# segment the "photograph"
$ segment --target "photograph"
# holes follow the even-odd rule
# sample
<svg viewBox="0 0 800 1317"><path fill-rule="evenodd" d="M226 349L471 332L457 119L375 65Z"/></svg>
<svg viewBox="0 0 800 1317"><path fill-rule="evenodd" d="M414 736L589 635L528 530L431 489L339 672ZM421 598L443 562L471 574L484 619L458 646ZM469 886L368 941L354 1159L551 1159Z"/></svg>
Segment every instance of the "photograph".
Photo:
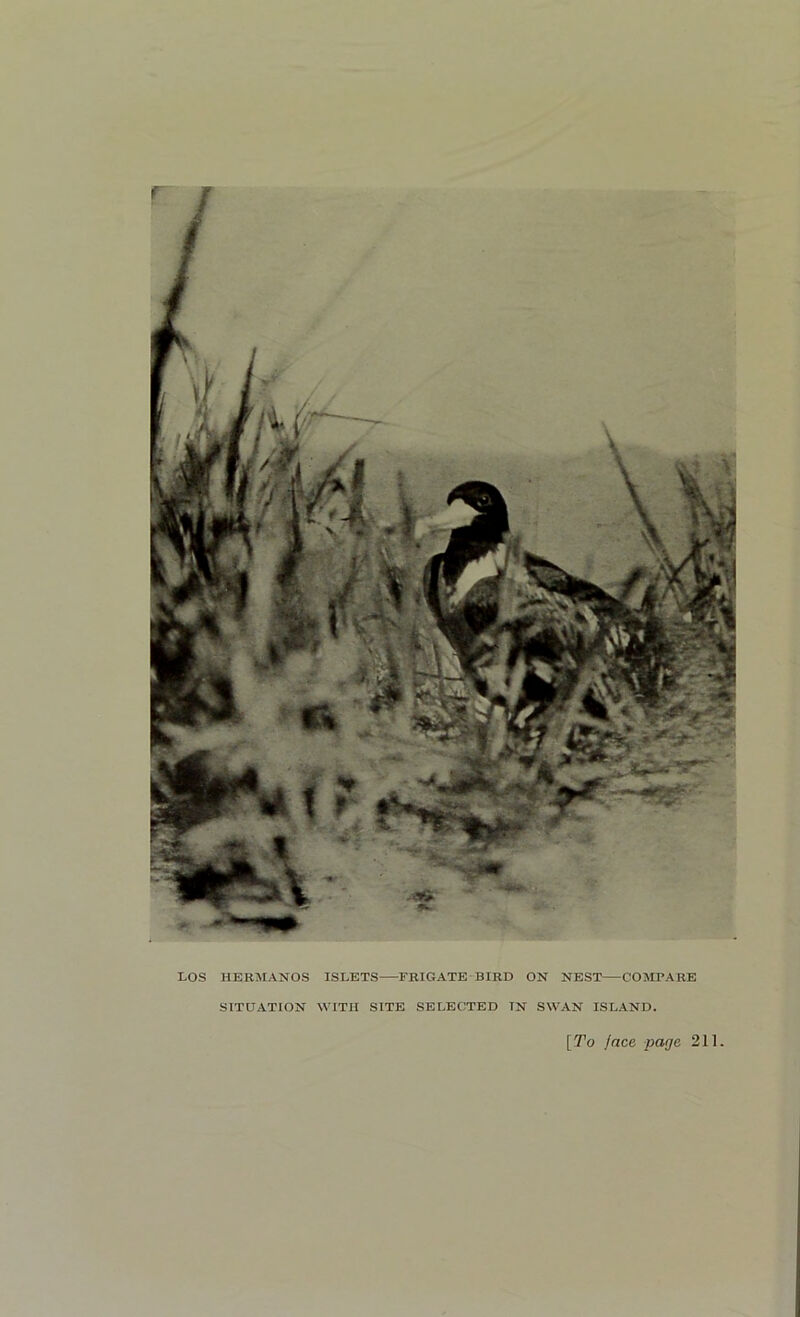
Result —
<svg viewBox="0 0 800 1317"><path fill-rule="evenodd" d="M735 934L736 335L734 197L714 192L155 186L151 196L151 941L259 940L273 942L731 939Z"/></svg>

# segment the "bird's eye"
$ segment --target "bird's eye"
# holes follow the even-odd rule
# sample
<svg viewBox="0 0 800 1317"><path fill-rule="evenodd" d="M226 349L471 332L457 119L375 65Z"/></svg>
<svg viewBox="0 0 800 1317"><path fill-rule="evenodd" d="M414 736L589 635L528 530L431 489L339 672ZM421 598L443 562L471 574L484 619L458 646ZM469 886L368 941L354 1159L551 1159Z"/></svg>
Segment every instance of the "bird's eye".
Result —
<svg viewBox="0 0 800 1317"><path fill-rule="evenodd" d="M484 508L489 506L489 499L487 495L479 495L476 499L476 503L479 508Z"/></svg>

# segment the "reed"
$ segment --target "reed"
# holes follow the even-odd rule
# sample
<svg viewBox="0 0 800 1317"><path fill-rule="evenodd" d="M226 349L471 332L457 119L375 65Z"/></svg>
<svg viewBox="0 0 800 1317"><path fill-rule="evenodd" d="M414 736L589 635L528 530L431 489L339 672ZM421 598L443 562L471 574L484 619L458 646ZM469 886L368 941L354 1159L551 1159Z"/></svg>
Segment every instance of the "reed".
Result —
<svg viewBox="0 0 800 1317"><path fill-rule="evenodd" d="M697 461L676 460L675 469L682 490L690 544L689 552L675 565L653 518L607 426L603 423L603 431L640 520L643 538L654 558L661 589L654 588L648 603L658 599L658 606L663 608L667 595L671 594L681 616L708 629L724 655L731 659L735 646L736 489L732 460L726 457L713 491L703 490Z"/></svg>

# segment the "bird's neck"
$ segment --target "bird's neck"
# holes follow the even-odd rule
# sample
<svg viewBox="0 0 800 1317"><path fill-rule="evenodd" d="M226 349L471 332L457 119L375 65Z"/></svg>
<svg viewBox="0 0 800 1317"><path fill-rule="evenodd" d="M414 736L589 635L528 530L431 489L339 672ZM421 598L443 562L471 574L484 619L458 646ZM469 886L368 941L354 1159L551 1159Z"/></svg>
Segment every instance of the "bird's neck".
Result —
<svg viewBox="0 0 800 1317"><path fill-rule="evenodd" d="M451 581L459 576L464 568L477 561L500 553L504 556L506 548L503 538L494 533L485 535L477 534L466 535L462 529L452 532L443 557L443 564L445 579Z"/></svg>
<svg viewBox="0 0 800 1317"><path fill-rule="evenodd" d="M442 565L442 575L451 608L463 599L472 587L481 580L498 575L502 571L505 564L507 550L504 542L495 538L465 540L452 536L444 555Z"/></svg>

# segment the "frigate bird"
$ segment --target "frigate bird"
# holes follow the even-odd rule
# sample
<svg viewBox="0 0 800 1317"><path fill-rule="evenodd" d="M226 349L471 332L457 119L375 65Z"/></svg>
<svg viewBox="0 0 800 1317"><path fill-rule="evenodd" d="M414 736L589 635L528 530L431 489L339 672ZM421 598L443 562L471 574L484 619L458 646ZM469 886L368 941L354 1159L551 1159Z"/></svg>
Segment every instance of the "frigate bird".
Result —
<svg viewBox="0 0 800 1317"><path fill-rule="evenodd" d="M545 559L529 553L514 554L509 544L509 521L505 499L493 485L473 479L451 489L444 511L419 520L414 531L418 541L433 532L451 532L445 551L432 557L425 567L423 587L425 599L438 626L455 651L464 672L480 696L508 707L508 716L520 727L568 687L588 660L592 662L592 677L582 698L584 708L596 718L606 719L610 704L619 704L621 683L637 691L642 686L647 624L642 615L591 582L574 576Z"/></svg>

